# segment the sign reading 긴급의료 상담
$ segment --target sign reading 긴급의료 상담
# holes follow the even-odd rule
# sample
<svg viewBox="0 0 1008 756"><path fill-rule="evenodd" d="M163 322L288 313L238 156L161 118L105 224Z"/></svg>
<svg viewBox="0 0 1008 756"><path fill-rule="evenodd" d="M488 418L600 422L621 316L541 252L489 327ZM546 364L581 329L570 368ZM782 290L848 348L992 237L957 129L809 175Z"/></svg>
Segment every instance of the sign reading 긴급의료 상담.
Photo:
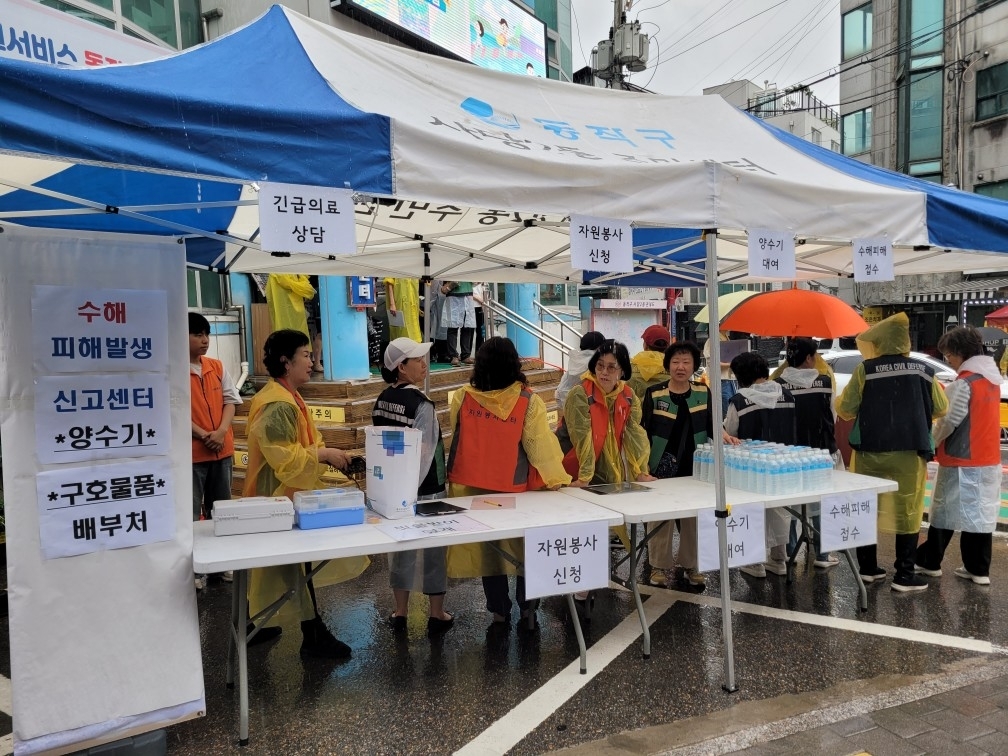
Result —
<svg viewBox="0 0 1008 756"><path fill-rule="evenodd" d="M261 248L269 252L306 253L326 256L332 254L351 254L356 252L355 210L352 190L345 189L265 182L261 182L258 197Z"/></svg>

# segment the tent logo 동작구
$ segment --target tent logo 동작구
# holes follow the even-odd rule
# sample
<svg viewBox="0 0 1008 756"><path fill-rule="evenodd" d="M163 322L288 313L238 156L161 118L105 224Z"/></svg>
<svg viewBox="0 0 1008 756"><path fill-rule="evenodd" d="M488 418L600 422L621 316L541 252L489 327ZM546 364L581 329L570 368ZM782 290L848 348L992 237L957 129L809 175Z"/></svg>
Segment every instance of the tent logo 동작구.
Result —
<svg viewBox="0 0 1008 756"><path fill-rule="evenodd" d="M490 125L511 130L516 130L522 128L515 114L503 114L495 113L491 105L474 97L469 97L461 103L460 107L469 114Z"/></svg>

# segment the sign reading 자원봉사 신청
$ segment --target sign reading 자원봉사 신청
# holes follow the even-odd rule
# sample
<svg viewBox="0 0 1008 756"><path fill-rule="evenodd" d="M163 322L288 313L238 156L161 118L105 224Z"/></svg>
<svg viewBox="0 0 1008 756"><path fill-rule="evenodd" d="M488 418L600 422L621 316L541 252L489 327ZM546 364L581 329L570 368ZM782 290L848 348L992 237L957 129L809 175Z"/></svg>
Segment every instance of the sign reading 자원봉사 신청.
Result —
<svg viewBox="0 0 1008 756"><path fill-rule="evenodd" d="M632 229L629 221L580 215L571 215L569 227L571 266L579 270L618 272L633 272L632 239Z"/></svg>
<svg viewBox="0 0 1008 756"><path fill-rule="evenodd" d="M525 530L525 554L526 598L531 598L572 593L607 587L609 580L609 555L608 524L603 522L588 523L532 528Z"/></svg>

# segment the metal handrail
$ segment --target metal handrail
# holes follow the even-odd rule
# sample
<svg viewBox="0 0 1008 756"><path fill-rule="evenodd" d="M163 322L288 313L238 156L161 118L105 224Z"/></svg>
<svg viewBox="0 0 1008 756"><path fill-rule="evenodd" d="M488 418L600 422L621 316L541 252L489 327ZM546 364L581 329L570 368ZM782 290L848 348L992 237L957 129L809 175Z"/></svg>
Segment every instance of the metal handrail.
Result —
<svg viewBox="0 0 1008 756"><path fill-rule="evenodd" d="M490 309L492 315L500 315L506 322L510 322L540 340L540 358L542 357L541 346L545 342L565 353L570 352L571 347L543 329L507 307L498 301L488 297L483 303L484 307Z"/></svg>
<svg viewBox="0 0 1008 756"><path fill-rule="evenodd" d="M568 330L580 341L583 334L574 328L557 313L548 307L544 305L538 300L533 300L533 305L540 311L540 315L547 314L560 324L561 328L561 338L565 327Z"/></svg>

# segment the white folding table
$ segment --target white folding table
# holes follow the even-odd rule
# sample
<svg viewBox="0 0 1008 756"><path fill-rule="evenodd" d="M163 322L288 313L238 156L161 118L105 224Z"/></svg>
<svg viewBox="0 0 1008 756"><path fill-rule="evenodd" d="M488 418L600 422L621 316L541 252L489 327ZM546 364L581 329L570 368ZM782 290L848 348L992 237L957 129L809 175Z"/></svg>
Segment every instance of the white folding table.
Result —
<svg viewBox="0 0 1008 756"><path fill-rule="evenodd" d="M608 526L623 524L623 517L611 508L601 506L599 501L583 501L559 492L543 491L508 495L516 498L516 508L470 510L472 497L449 498L444 501L463 508L467 516L487 526L483 531L441 534L420 539L397 541L372 524L215 537L212 521L194 523L193 569L197 574L233 571L231 629L228 648L226 681L230 688L234 684L233 649L237 650L240 709L239 744L248 744L248 677L247 673L248 569L255 568L326 561L340 558L499 540L524 536L526 530L532 528L603 522ZM586 650L572 596L567 596L579 645L582 673L586 672ZM282 596L252 621L263 624L286 602L294 597L292 592Z"/></svg>
<svg viewBox="0 0 1008 756"><path fill-rule="evenodd" d="M700 511L715 509L714 485L688 477L659 480L640 485L648 489L600 495L589 489L568 488L562 489L566 495L603 506L621 514L630 531L629 578L625 581L613 572L611 580L632 590L643 632L643 657L650 658L650 632L644 613L636 577L637 564L646 544L646 539L637 544L638 527L643 524L696 516ZM726 500L730 505L763 502L766 508L784 507L803 520L803 527L810 527L803 512L794 509L819 502L825 496L850 492L871 490L878 493L897 490L897 485L894 481L847 472L833 471L831 487L811 491L780 495L769 495L729 488L726 489ZM867 593L850 550L843 552L859 586L859 601L862 611L867 610ZM789 560L789 580L791 575L795 554Z"/></svg>

